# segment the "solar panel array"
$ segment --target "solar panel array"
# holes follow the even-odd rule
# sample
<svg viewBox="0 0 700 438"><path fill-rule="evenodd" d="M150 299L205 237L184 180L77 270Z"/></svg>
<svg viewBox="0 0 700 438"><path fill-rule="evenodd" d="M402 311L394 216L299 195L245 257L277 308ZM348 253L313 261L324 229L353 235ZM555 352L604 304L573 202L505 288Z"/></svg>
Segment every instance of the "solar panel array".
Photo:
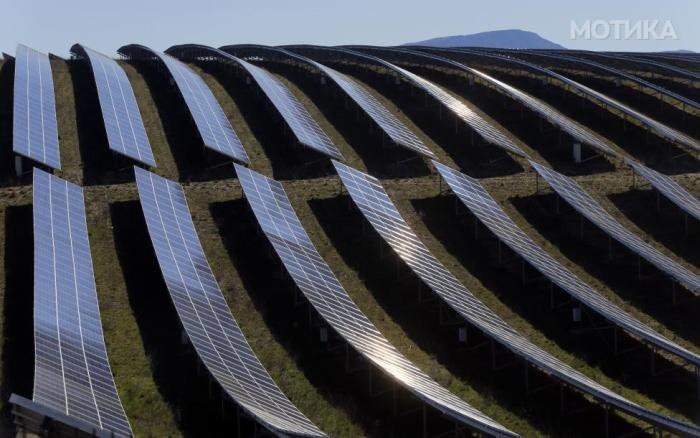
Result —
<svg viewBox="0 0 700 438"><path fill-rule="evenodd" d="M700 277L677 263L627 229L621 224L586 192L582 187L572 179L538 163L530 161L530 163L539 175L543 177L554 190L560 196L578 212L624 246L676 280L695 295L700 295Z"/></svg>
<svg viewBox="0 0 700 438"><path fill-rule="evenodd" d="M535 51L525 51L529 55L533 55L558 60L565 60L570 62L577 63L596 68L603 71L628 80L635 83L652 89L658 93L671 97L685 104L700 110L700 103L653 83L619 69L594 61L580 57L564 55L560 53L555 54L543 53Z"/></svg>
<svg viewBox="0 0 700 438"><path fill-rule="evenodd" d="M287 399L255 355L233 317L208 263L194 226L183 190L180 185L135 166L137 187L148 230L162 274L174 305L185 330L198 355L212 375L231 398L265 427L274 433L283 436L291 435L320 437L325 435Z"/></svg>
<svg viewBox="0 0 700 438"><path fill-rule="evenodd" d="M688 77L696 80L700 80L700 73L698 73L685 69L669 64L648 59L641 58L629 55L630 54L615 54L596 52L581 52L584 54L601 58L628 62L634 64L639 64L652 66L661 70L665 70L679 75Z"/></svg>
<svg viewBox="0 0 700 438"><path fill-rule="evenodd" d="M79 57L88 58L94 77L104 124L110 149L152 167L156 164L132 87L125 72L114 59L77 43L71 48L71 52Z"/></svg>
<svg viewBox="0 0 700 438"><path fill-rule="evenodd" d="M434 153L406 126L361 84L348 76L318 62L287 50L275 48L267 48L282 54L286 54L294 59L313 66L332 81L376 123L379 128L396 144L428 157L435 158Z"/></svg>
<svg viewBox="0 0 700 438"><path fill-rule="evenodd" d="M502 148L521 157L529 156L518 146L503 132L497 128L468 106L441 87L411 72L377 57L352 50L346 49L338 49L334 48L329 50L335 50L368 59L398 73L438 101L479 135L486 142Z"/></svg>
<svg viewBox="0 0 700 438"><path fill-rule="evenodd" d="M452 418L489 434L504 436L517 436L466 403L430 378L393 347L351 299L314 246L295 213L281 184L244 167L236 165L236 171L246 197L259 224L298 287L326 322L363 356L421 399Z"/></svg>
<svg viewBox="0 0 700 438"><path fill-rule="evenodd" d="M21 44L17 46L15 60L13 116L13 152L56 169L61 169L53 80L50 61L47 55Z"/></svg>
<svg viewBox="0 0 700 438"><path fill-rule="evenodd" d="M344 185L354 202L375 230L424 283L439 296L456 312L466 320L528 362L546 373L627 413L678 432L692 434L700 434L700 428L671 418L640 406L632 402L599 384L533 344L509 325L480 301L458 281L456 277L445 268L421 241L405 221L377 179L338 162L333 162Z"/></svg>
<svg viewBox="0 0 700 438"><path fill-rule="evenodd" d="M304 145L332 158L343 160L345 158L303 105L286 86L271 73L261 68L234 56L221 50L205 46L195 45L173 47L166 52L176 55L195 50L222 59L234 62L245 70L257 84L283 118L299 143Z"/></svg>
<svg viewBox="0 0 700 438"><path fill-rule="evenodd" d="M565 76L531 62L509 56L467 49L452 49L447 52L457 52L477 55L527 67L528 68L539 72L556 79L586 95L604 104L609 106L638 121L661 137L673 142L696 150L700 150L700 141L693 138L679 131L653 119L606 95L590 88Z"/></svg>
<svg viewBox="0 0 700 438"><path fill-rule="evenodd" d="M209 148L240 162L248 163L249 159L239 139L224 112L212 92L201 77L185 64L170 55L158 52L142 46L131 45L119 49L119 53L134 53L145 52L159 59L167 68L174 80L194 120L205 147Z"/></svg>
<svg viewBox="0 0 700 438"><path fill-rule="evenodd" d="M700 357L663 336L626 312L583 281L543 249L518 227L486 190L479 181L449 167L434 161L435 166L442 177L465 206L499 239L555 284L567 293L614 324L660 348L682 357L692 363L700 365Z"/></svg>
<svg viewBox="0 0 700 438"><path fill-rule="evenodd" d="M648 181L655 188L673 203L695 218L700 220L700 202L691 194L667 175L662 174L639 163L626 157L625 161L634 171Z"/></svg>
<svg viewBox="0 0 700 438"><path fill-rule="evenodd" d="M83 193L80 187L35 168L33 176L34 274L34 314L35 364L33 398L35 402L113 433L117 436L132 436L131 429L117 392L107 357L101 324L87 229Z"/></svg>
<svg viewBox="0 0 700 438"><path fill-rule="evenodd" d="M543 118L561 129L576 139L595 148L602 153L612 155L617 154L602 138L548 104L528 94L479 70L448 58L412 50L400 49L398 53L406 53L440 62L471 74L488 83L529 109L537 113Z"/></svg>

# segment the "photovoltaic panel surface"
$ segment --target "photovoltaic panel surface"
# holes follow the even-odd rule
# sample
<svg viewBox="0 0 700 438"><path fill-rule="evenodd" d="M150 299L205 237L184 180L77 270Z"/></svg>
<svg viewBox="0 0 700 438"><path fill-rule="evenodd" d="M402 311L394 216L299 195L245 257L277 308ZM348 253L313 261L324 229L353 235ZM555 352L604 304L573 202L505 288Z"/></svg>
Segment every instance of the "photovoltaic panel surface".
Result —
<svg viewBox="0 0 700 438"><path fill-rule="evenodd" d="M271 73L261 68L221 50L201 45L186 45L169 48L167 52L181 59L197 51L200 55L213 56L236 64L245 70L260 88L285 121L299 143L317 151L332 158L345 160L341 153L303 105L285 85Z"/></svg>
<svg viewBox="0 0 700 438"><path fill-rule="evenodd" d="M182 187L176 183L135 166L137 187L148 230L163 277L180 320L199 357L215 379L232 399L263 426L279 436L298 436L321 437L325 435L288 400L259 361L233 317L208 263L194 226Z"/></svg>
<svg viewBox="0 0 700 438"><path fill-rule="evenodd" d="M551 281L574 298L602 316L612 323L658 347L681 357L692 363L700 365L700 357L675 343L632 316L602 295L578 277L543 249L515 224L496 201L477 180L449 167L434 161L435 166L442 177L465 206L500 240L522 257Z"/></svg>
<svg viewBox="0 0 700 438"><path fill-rule="evenodd" d="M435 158L434 153L404 124L361 84L348 76L311 59L281 48L261 47L258 50L270 50L290 57L296 60L314 67L332 81L373 120L380 129L396 144L428 157ZM236 50L234 45L230 50Z"/></svg>
<svg viewBox="0 0 700 438"><path fill-rule="evenodd" d="M397 73L435 99L473 130L486 142L504 149L521 157L529 156L504 133L446 90L432 82L403 68L375 56L349 49L329 48L329 50L336 50L371 60Z"/></svg>
<svg viewBox="0 0 700 438"><path fill-rule="evenodd" d="M33 182L34 268L34 320L35 360L33 401L113 433L117 436L131 436L132 432L118 395L108 361L101 324L87 229L83 193L80 187L34 168Z"/></svg>
<svg viewBox="0 0 700 438"><path fill-rule="evenodd" d="M150 166L156 166L154 158L132 87L125 72L114 59L77 43L71 48L71 52L79 57L86 58L91 67L94 77L104 124L110 149Z"/></svg>
<svg viewBox="0 0 700 438"><path fill-rule="evenodd" d="M21 44L17 46L15 60L13 116L13 152L56 169L61 168L56 115L54 89L50 61L47 55Z"/></svg>
<svg viewBox="0 0 700 438"><path fill-rule="evenodd" d="M384 190L379 180L343 164L333 161L344 186L359 209L375 230L420 279L458 314L492 338L532 365L544 372L629 414L674 431L691 434L700 434L700 428L674 419L645 408L619 395L589 378L530 342L474 296L428 249L408 225Z"/></svg>
<svg viewBox="0 0 700 438"><path fill-rule="evenodd" d="M514 57L468 49L451 49L446 51L448 53L460 52L500 60L500 61L523 66L529 69L540 72L545 75L558 80L581 93L592 98L601 103L619 111L631 118L636 120L661 137L670 141L695 150L700 150L700 141L693 138L650 117L643 114L620 102L608 96L556 72L540 66L537 64Z"/></svg>
<svg viewBox="0 0 700 438"><path fill-rule="evenodd" d="M545 119L584 144L594 147L601 153L612 155L617 154L602 138L548 104L522 91L479 70L448 58L412 50L401 49L396 51L400 53L406 53L436 61L471 74L489 84L536 113Z"/></svg>
<svg viewBox="0 0 700 438"><path fill-rule="evenodd" d="M597 202L577 183L572 179L536 162L530 161L530 163L539 175L543 177L556 193L577 211L611 237L648 262L677 281L695 295L700 295L700 277L677 263L640 238L621 224Z"/></svg>
<svg viewBox="0 0 700 438"><path fill-rule="evenodd" d="M690 215L700 220L700 201L668 176L660 173L643 165L636 161L626 158L625 162L632 168L634 172L641 176L668 199Z"/></svg>
<svg viewBox="0 0 700 438"><path fill-rule="evenodd" d="M248 163L249 159L239 139L224 112L212 92L201 77L188 66L172 56L138 45L120 47L119 52L131 57L143 56L147 54L160 60L166 67L176 84L196 125L205 147L209 148L240 162Z"/></svg>
<svg viewBox="0 0 700 438"><path fill-rule="evenodd" d="M316 249L296 215L281 184L242 166L236 165L236 171L246 197L260 226L298 287L326 322L347 342L363 356L425 402L454 419L486 433L501 436L518 436L480 412L440 385L419 369L397 350L389 342L355 304Z"/></svg>

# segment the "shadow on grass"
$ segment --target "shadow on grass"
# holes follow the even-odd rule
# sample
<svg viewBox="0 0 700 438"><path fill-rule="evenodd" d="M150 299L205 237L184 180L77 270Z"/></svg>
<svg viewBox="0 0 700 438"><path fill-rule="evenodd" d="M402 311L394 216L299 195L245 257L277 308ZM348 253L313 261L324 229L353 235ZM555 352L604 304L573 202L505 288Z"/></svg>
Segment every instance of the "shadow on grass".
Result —
<svg viewBox="0 0 700 438"><path fill-rule="evenodd" d="M678 368L659 354L654 353L637 340L628 336L620 329L617 333L617 342L609 322L592 311L586 310L581 322L575 322L572 317L573 309L580 306L564 292L557 288L550 289L551 284L505 245L499 246L495 236L479 223L476 234L474 230L475 217L463 207L455 196L442 196L413 201L413 206L421 215L429 230L461 263L505 304L563 349L573 354L594 369L600 369L608 376L687 416L696 415L700 404L694 391L695 375L686 369ZM654 376L650 367L650 359L653 354L656 370L673 370Z"/></svg>
<svg viewBox="0 0 700 438"><path fill-rule="evenodd" d="M365 285L385 311L402 327L403 332L427 353L461 380L467 383L484 396L496 400L499 405L519 414L539 429L555 436L593 436L601 433L604 415L599 406L588 402L578 393L566 390L564 394L565 414L561 409L561 395L559 386L555 384L547 388L552 381L530 368L528 372L530 389L540 386L539 391L528 394L524 377L524 363L495 343L495 371L490 340L442 304L440 299L424 288L420 294L433 298L422 302L418 300L418 280L384 243L379 243L379 237L356 209L348 209L349 197L342 196L330 199L310 201L311 206L331 241L348 265L359 273ZM611 422L612 430L618 432L634 430L635 428L616 416ZM457 328L468 326L467 344L458 342ZM483 254L472 252L469 256L478 260ZM500 287L503 283L490 276L483 279L496 281ZM462 245L465 241L456 238L453 244ZM503 290L497 288L496 295Z"/></svg>
<svg viewBox="0 0 700 438"><path fill-rule="evenodd" d="M628 105L636 110L689 135L700 138L700 130L698 126L699 118L690 114L671 104L663 101L659 98L658 94L650 95L640 90L625 86L617 86L613 77L601 78L594 77L589 74L585 74L577 68L552 68L556 71L574 80Z"/></svg>
<svg viewBox="0 0 700 438"><path fill-rule="evenodd" d="M233 178L232 167L224 164L231 162L230 158L204 147L203 142L199 134L195 123L180 92L164 66L146 61L130 61L130 63L143 78L150 92L158 112L163 128L167 142L171 149L181 181L205 181L219 179Z"/></svg>
<svg viewBox="0 0 700 438"><path fill-rule="evenodd" d="M686 223L686 213L654 190L637 190L608 195L608 197L625 215L631 221L642 230L648 233L655 241L659 242L690 263L696 266L700 266L700 224L692 217L687 217Z"/></svg>
<svg viewBox="0 0 700 438"><path fill-rule="evenodd" d="M173 411L181 432L188 436L217 436L236 432L236 409L200 362L193 347L182 342L186 337L161 274L155 253L152 247L140 206L136 200L111 204L110 209L119 262L125 278L129 300L137 321L142 341L149 359L153 377L159 391Z"/></svg>
<svg viewBox="0 0 700 438"><path fill-rule="evenodd" d="M67 61L74 92L75 110L79 149L84 168L85 184L90 185L123 183L132 180L131 165L135 162L110 150L96 87L93 74L86 60L70 60Z"/></svg>
<svg viewBox="0 0 700 438"><path fill-rule="evenodd" d="M700 160L696 159L668 141L662 139L642 128L625 121L613 114L584 98L565 91L560 87L553 85L543 85L541 80L507 73L497 70L489 69L489 73L501 80L547 102L563 113L609 139L633 156L639 159L663 173L672 174L695 172L700 171Z"/></svg>
<svg viewBox="0 0 700 438"><path fill-rule="evenodd" d="M220 83L239 108L245 121L271 161L273 166L273 174L275 179L305 179L331 175L333 171L331 163L327 156L298 143L295 137L284 120L251 78L250 83L246 82L247 74L240 69L226 65L216 60L209 62L197 62L198 66L211 75Z"/></svg>
<svg viewBox="0 0 700 438"><path fill-rule="evenodd" d="M5 289L3 293L3 312L2 355L3 359L0 392L2 399L2 410L0 414L0 433L4 430L13 430L10 405L7 401L12 393L32 399L34 362L33 321L33 256L32 207L28 206L8 207L5 214L5 258L4 262L5 278Z"/></svg>
<svg viewBox="0 0 700 438"><path fill-rule="evenodd" d="M0 185L4 186L17 184L17 180L14 175L13 132L13 106L14 84L14 60L6 59L0 66Z"/></svg>
<svg viewBox="0 0 700 438"><path fill-rule="evenodd" d="M555 194L542 194L519 198L513 198L511 202L538 233L558 248L564 256L579 266L590 275L604 283L619 296L661 322L672 331L697 345L700 340L700 330L696 322L700 304L691 294L678 286L676 290L679 304L674 304L672 298L672 283L668 277L657 269L643 261L639 263L638 257L585 220L563 201L559 203L559 214L557 214L557 202ZM612 248L612 261L610 257L610 248Z"/></svg>
<svg viewBox="0 0 700 438"><path fill-rule="evenodd" d="M352 348L345 349L342 342L330 327L329 343L321 343L318 330L322 327L328 327L313 310L288 276L281 274L284 270L265 237L261 234L245 200L211 204L211 211L217 223L232 262L236 267L253 302L278 343L286 349L297 367L326 401L344 412L370 436L415 436L421 427L419 414L410 414L410 410L397 418L392 412L392 394L369 396L367 362L356 354ZM398 412L419 407L414 398L397 386L396 400ZM429 409L428 431L434 434L450 428L449 424ZM392 384L376 370L372 374L373 392L383 388L390 389ZM346 367L346 351L349 351L350 373Z"/></svg>

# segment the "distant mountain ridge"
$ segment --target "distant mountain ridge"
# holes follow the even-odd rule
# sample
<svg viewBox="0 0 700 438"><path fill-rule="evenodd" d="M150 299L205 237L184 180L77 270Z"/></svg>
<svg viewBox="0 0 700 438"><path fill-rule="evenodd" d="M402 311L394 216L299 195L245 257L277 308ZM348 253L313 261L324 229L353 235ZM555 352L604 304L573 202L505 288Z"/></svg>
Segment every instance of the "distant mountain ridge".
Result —
<svg viewBox="0 0 700 438"><path fill-rule="evenodd" d="M543 38L536 33L517 29L510 29L476 33L475 34L450 36L434 38L416 42L404 44L409 45L441 47L476 47L499 48L530 49L565 49L565 47Z"/></svg>

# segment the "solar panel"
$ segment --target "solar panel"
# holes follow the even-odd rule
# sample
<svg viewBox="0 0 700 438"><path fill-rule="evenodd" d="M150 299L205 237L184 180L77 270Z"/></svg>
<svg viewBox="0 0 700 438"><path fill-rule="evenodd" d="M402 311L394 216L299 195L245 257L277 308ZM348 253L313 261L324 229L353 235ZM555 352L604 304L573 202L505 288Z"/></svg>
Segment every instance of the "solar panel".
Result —
<svg viewBox="0 0 700 438"><path fill-rule="evenodd" d="M696 150L700 150L700 142L693 138L645 115L618 101L608 96L558 73L540 66L534 63L513 57L509 56L468 49L451 49L446 52L453 52L472 54L523 66L560 81L583 94L592 98L621 112L629 117L638 121L661 137L673 142Z"/></svg>
<svg viewBox="0 0 700 438"><path fill-rule="evenodd" d="M236 165L236 170L241 186L259 224L298 287L326 322L349 344L363 356L425 402L454 419L486 433L501 436L517 436L463 401L433 380L397 351L355 304L316 249L296 215L281 184L244 167Z"/></svg>
<svg viewBox="0 0 700 438"><path fill-rule="evenodd" d="M622 78L626 79L639 85L647 87L659 93L675 99L693 108L700 109L700 103L648 81L619 69L597 62L579 57L564 55L561 53L553 54L530 51L525 51L529 55L533 55L556 60L564 60L585 65L589 67L593 67Z"/></svg>
<svg viewBox="0 0 700 438"><path fill-rule="evenodd" d="M654 187L668 199L690 215L700 220L700 202L690 193L668 176L660 173L626 157L625 162L638 174L648 181Z"/></svg>
<svg viewBox="0 0 700 438"><path fill-rule="evenodd" d="M435 166L442 177L465 206L499 239L555 284L574 298L602 316L610 322L662 349L685 359L692 363L700 365L700 357L661 335L650 327L633 317L583 281L543 249L515 224L496 201L477 180L449 167L434 161Z"/></svg>
<svg viewBox="0 0 700 438"><path fill-rule="evenodd" d="M125 72L114 59L79 44L75 44L71 49L71 53L80 58L87 59L91 67L94 77L104 124L110 149L147 165L155 167L156 163L154 158L132 87Z"/></svg>
<svg viewBox="0 0 700 438"><path fill-rule="evenodd" d="M353 79L329 67L301 55L279 48L272 48L260 47L259 50L271 50L313 66L333 82L372 119L381 130L396 144L428 157L435 158L434 153L407 127L363 86Z"/></svg>
<svg viewBox="0 0 700 438"><path fill-rule="evenodd" d="M629 414L671 430L695 434L700 433L700 428L681 422L638 405L599 384L530 342L474 296L429 250L408 225L383 188L379 180L334 160L334 164L344 186L359 209L378 234L427 286L447 303L455 312L489 336L538 369Z"/></svg>
<svg viewBox="0 0 700 438"><path fill-rule="evenodd" d="M14 86L13 121L13 152L56 169L61 169L53 82L49 56L21 44L16 48Z"/></svg>
<svg viewBox="0 0 700 438"><path fill-rule="evenodd" d="M321 437L325 435L288 400L259 361L233 317L208 263L194 226L182 187L176 183L135 166L136 180L141 204L149 233L163 277L180 320L199 357L217 382L240 407L273 433L282 436L288 435Z"/></svg>
<svg viewBox="0 0 700 438"><path fill-rule="evenodd" d="M83 192L79 187L34 167L33 180L34 263L34 314L35 364L33 401L120 436L132 436L131 429L117 392L107 357L101 324L87 230Z"/></svg>
<svg viewBox="0 0 700 438"><path fill-rule="evenodd" d="M214 48L198 45L185 45L171 47L166 52L182 59L195 51L199 53L193 57L200 58L212 55L220 59L232 62L245 70L260 88L285 121L299 143L317 151L332 158L344 160L343 156L328 136L313 118L303 105L285 85L272 74L265 70L230 54Z"/></svg>
<svg viewBox="0 0 700 438"><path fill-rule="evenodd" d="M121 47L118 52L131 56L146 56L150 58L155 57L165 65L176 84L187 106L205 146L220 153L240 162L248 163L249 159L241 143L224 112L212 92L201 77L185 64L169 55L152 50L146 47L135 45Z"/></svg>
<svg viewBox="0 0 700 438"><path fill-rule="evenodd" d="M627 229L621 224L599 204L579 185L574 180L540 164L530 161L530 163L539 175L543 177L556 193L581 214L607 234L630 250L673 278L694 294L700 296L700 277L677 263L660 252L655 248Z"/></svg>
<svg viewBox="0 0 700 438"><path fill-rule="evenodd" d="M502 148L507 151L522 157L528 156L523 150L507 137L507 135L493 125L476 112L441 87L426 79L400 67L375 56L369 55L349 49L333 48L327 50L335 50L350 54L371 60L397 73L431 96L435 99L477 133L485 142Z"/></svg>
<svg viewBox="0 0 700 438"><path fill-rule="evenodd" d="M472 74L541 116L543 118L581 142L595 148L602 153L610 155L617 155L615 151L607 145L605 140L548 104L526 93L479 70L448 58L412 50L398 49L397 53L406 53L433 60Z"/></svg>

